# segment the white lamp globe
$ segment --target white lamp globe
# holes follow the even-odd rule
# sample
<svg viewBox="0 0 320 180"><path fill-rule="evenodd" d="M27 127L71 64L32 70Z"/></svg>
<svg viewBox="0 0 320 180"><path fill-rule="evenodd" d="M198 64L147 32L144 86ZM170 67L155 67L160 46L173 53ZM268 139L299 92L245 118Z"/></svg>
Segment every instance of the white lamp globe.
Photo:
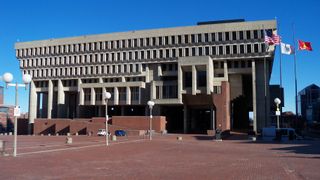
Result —
<svg viewBox="0 0 320 180"><path fill-rule="evenodd" d="M281 104L281 100L279 98L275 98L274 101L274 103L278 105Z"/></svg>
<svg viewBox="0 0 320 180"><path fill-rule="evenodd" d="M13 78L13 75L11 73L7 72L5 74L4 72L3 79L6 83L8 83L12 82Z"/></svg>
<svg viewBox="0 0 320 180"><path fill-rule="evenodd" d="M148 105L151 109L155 104L155 102L150 100L150 101L147 102Z"/></svg>
<svg viewBox="0 0 320 180"><path fill-rule="evenodd" d="M111 97L111 93L109 92L105 92L105 94L104 94L106 99L110 99Z"/></svg>
<svg viewBox="0 0 320 180"><path fill-rule="evenodd" d="M31 81L32 80L31 75L27 74L24 74L22 78L22 79L25 84L29 84Z"/></svg>

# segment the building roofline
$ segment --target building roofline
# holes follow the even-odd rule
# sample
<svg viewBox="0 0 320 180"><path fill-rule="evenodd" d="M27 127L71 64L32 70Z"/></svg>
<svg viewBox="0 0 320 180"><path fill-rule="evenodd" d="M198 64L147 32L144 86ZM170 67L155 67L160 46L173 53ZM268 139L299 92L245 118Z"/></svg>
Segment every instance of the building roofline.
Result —
<svg viewBox="0 0 320 180"><path fill-rule="evenodd" d="M86 35L80 36L68 37L58 38L54 38L43 40L36 40L32 41L20 42L15 43L15 49L28 48L35 47L50 46L68 44L85 43L99 41L119 40L123 39L136 38L151 37L173 35L178 35L192 33L196 30L198 34L199 33L210 31L215 32L215 31L220 32L224 31L245 30L252 30L252 28L259 29L268 28L276 28L276 20L262 20L258 21L251 21L239 22L225 23L221 23L202 25L185 26L164 28L155 29L137 30L128 31L124 32L116 32L101 34Z"/></svg>

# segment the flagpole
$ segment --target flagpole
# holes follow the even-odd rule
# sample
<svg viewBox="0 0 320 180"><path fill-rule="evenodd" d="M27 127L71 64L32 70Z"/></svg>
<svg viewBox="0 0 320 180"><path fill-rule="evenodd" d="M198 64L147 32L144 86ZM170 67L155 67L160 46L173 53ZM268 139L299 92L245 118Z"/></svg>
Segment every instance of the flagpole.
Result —
<svg viewBox="0 0 320 180"><path fill-rule="evenodd" d="M283 85L282 87L282 59L281 44L281 40L280 38L279 54L279 60L280 76L280 90L282 89ZM280 32L280 22L279 24L277 19L276 17L277 23L277 33L279 36ZM280 124L282 124L282 106L280 106ZM284 97L283 93L281 93L281 100L285 99L284 98ZM281 92L282 92L283 91L279 91ZM281 125L280 126L281 128Z"/></svg>
<svg viewBox="0 0 320 180"><path fill-rule="evenodd" d="M265 116L264 125L267 126L267 84L266 80L267 82L266 78L267 80L266 69L266 53L268 52L269 46L268 48L266 43L265 45L265 49L264 62L263 61L264 65L263 68L264 66L264 100ZM265 34L265 29L263 24L263 29Z"/></svg>
<svg viewBox="0 0 320 180"><path fill-rule="evenodd" d="M294 51L294 69L295 85L295 106L296 120L298 117L298 104L297 100L298 102L297 91L297 79L296 64L296 51ZM293 39L293 44L296 50L295 36L294 27L294 23L292 23Z"/></svg>

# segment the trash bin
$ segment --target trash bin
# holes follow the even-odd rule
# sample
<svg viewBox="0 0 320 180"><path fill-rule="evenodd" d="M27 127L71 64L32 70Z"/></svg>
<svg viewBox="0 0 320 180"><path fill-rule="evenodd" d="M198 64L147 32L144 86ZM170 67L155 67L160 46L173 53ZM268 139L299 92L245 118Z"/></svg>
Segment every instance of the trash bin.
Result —
<svg viewBox="0 0 320 180"><path fill-rule="evenodd" d="M221 140L222 139L221 135L222 133L221 129L216 129L216 135L215 133L216 140Z"/></svg>

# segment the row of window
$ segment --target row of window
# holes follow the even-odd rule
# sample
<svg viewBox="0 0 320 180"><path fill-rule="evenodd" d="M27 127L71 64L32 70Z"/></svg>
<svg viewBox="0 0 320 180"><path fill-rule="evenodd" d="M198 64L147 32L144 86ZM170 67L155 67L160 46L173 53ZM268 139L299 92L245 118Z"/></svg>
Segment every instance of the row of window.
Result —
<svg viewBox="0 0 320 180"><path fill-rule="evenodd" d="M142 38L126 39L118 40L104 41L87 43L83 43L63 45L29 48L21 49L17 49L16 53L17 57L26 57L35 56L50 55L59 54L74 53L95 51L112 50L128 48L150 47L155 46L175 45L195 43L219 42L224 41L245 40L258 39L262 38L263 34L262 30L249 30L245 31L239 31L225 32L209 33L191 34L179 35L165 36Z"/></svg>
<svg viewBox="0 0 320 180"><path fill-rule="evenodd" d="M94 54L71 56L63 56L46 58L42 58L24 59L20 60L20 66L23 68L27 67L50 66L68 65L77 64L86 64L99 63L114 62L130 60L136 60L159 59L174 58L188 56L207 56L224 55L241 54L245 54L265 52L265 43L256 43L254 44L243 44L212 46L189 47L183 48L161 49L151 50L111 53Z"/></svg>
<svg viewBox="0 0 320 180"><path fill-rule="evenodd" d="M140 97L140 88L138 87L128 87L131 93L131 100L132 102L136 102L139 101ZM118 93L118 98L120 103L126 101L127 93L127 87L117 87ZM86 104L90 104L92 95L91 88L83 88L85 105ZM103 99L102 88L94 88L95 97L95 101L97 102L101 102ZM111 93L111 99L108 101L114 101L115 97L114 94L114 88L106 88L106 91Z"/></svg>
<svg viewBox="0 0 320 180"><path fill-rule="evenodd" d="M25 70L24 70L23 74L29 74L34 78L56 77L63 76L74 76L95 75L109 74L130 73L138 73L145 72L148 65L144 64L117 64L119 65L115 65L93 66L71 67L59 68L41 69ZM93 83L98 83L96 82L90 82Z"/></svg>

